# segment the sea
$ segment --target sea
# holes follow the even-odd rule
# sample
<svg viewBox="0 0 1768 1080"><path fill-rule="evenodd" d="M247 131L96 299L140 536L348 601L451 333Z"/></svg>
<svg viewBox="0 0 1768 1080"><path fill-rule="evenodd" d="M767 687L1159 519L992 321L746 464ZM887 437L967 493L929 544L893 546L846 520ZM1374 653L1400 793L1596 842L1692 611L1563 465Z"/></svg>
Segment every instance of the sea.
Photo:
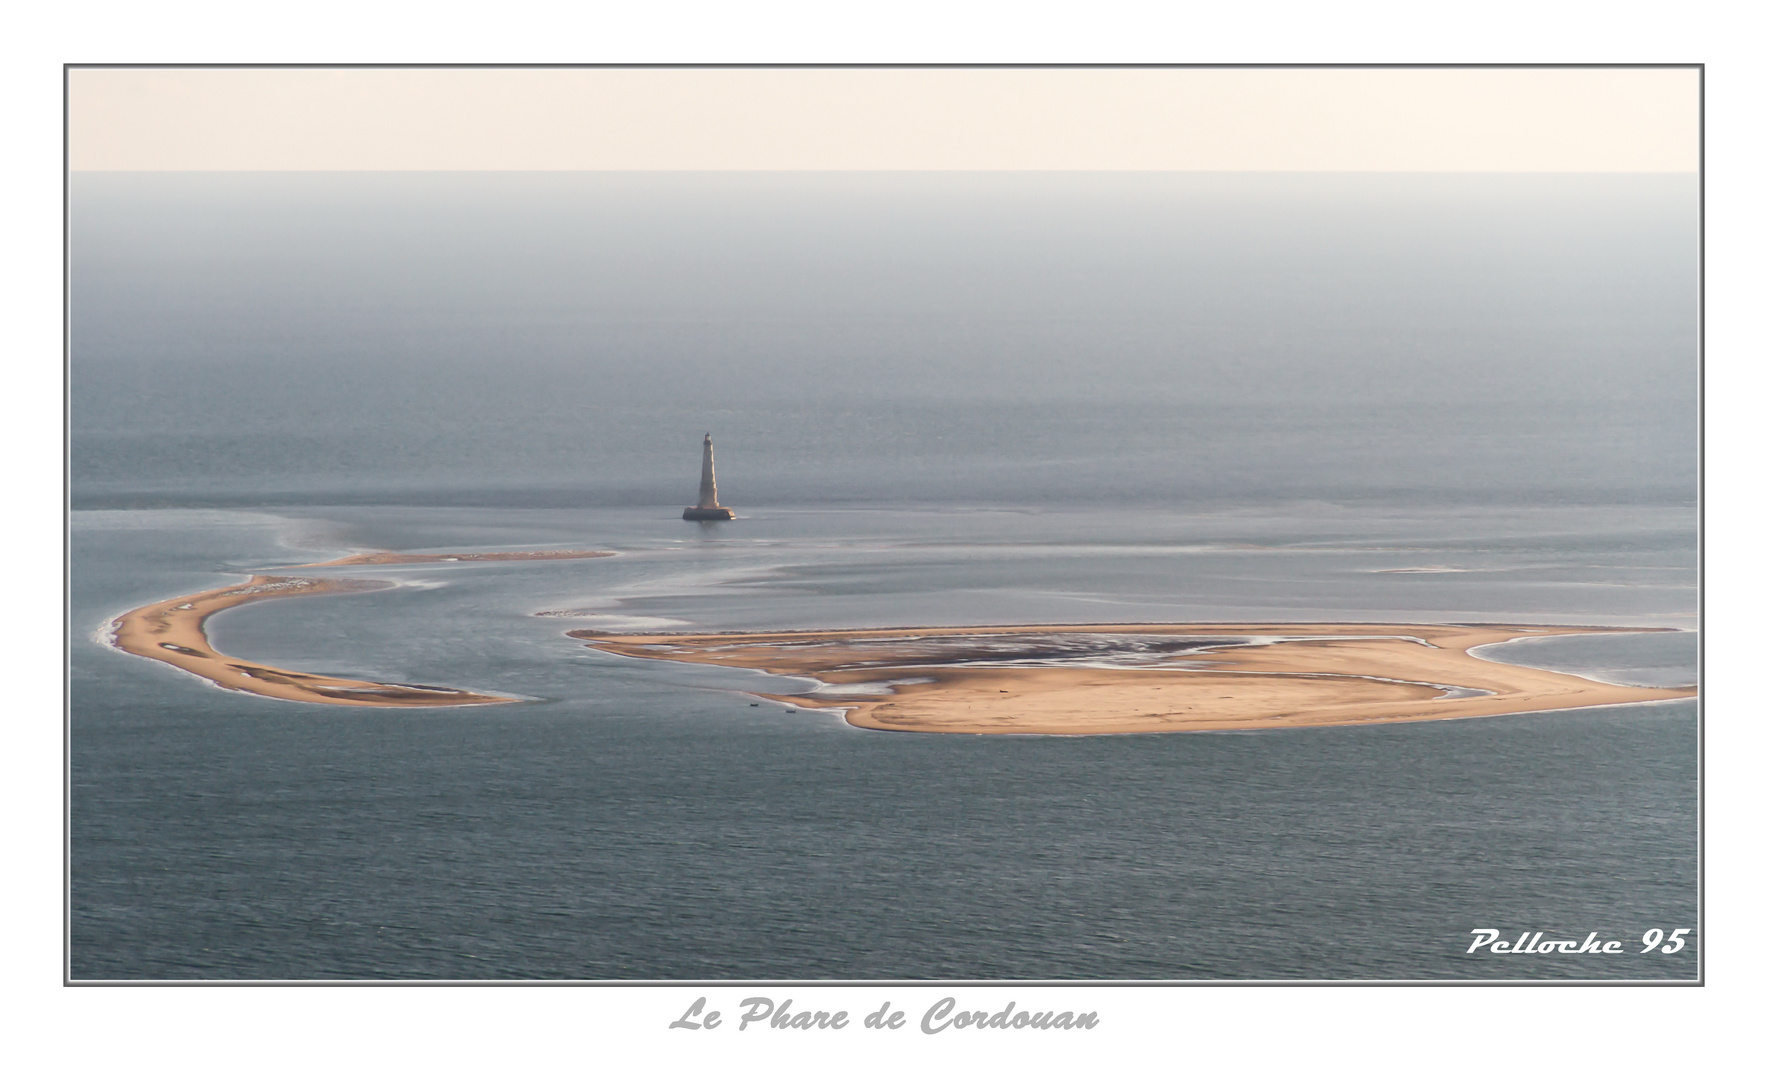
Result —
<svg viewBox="0 0 1768 1080"><path fill-rule="evenodd" d="M75 173L70 180L68 974L76 981L282 980L973 981L1695 980L1701 971L1699 700L1418 723L1239 732L1058 737L881 733L753 696L803 687L802 679L598 653L565 633L1137 622L1520 622L1652 629L1497 645L1481 655L1634 685L1696 685L1700 651L1699 187L1686 175L994 173ZM152 601L243 582L250 574L372 550L467 553L543 548L611 550L608 559L330 567L397 588L246 604L209 620L218 650L279 667L520 697L509 705L405 710L307 704L236 693L108 645L110 619ZM1623 943L1620 951L1507 955L1468 950L1477 931ZM710 432L730 522L683 522Z"/></svg>

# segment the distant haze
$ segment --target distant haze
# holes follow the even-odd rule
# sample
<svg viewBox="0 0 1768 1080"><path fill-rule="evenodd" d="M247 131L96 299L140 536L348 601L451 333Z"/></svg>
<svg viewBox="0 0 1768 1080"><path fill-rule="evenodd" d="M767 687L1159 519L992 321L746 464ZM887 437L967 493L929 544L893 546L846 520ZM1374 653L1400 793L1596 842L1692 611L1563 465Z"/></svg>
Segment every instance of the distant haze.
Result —
<svg viewBox="0 0 1768 1080"><path fill-rule="evenodd" d="M702 433L718 441L721 495L729 506L843 501L1128 502L1159 504L1306 498L1693 502L1696 484L1698 183L1689 175L483 173L479 174L78 174L72 186L73 493L76 506L377 499L396 502L686 505L695 495Z"/></svg>
<svg viewBox="0 0 1768 1080"><path fill-rule="evenodd" d="M730 69L75 69L69 73L69 151L74 171L347 170L452 171L650 170L1007 170L1599 172L1694 172L1699 163L1699 71L1683 68L1450 69L920 68Z"/></svg>

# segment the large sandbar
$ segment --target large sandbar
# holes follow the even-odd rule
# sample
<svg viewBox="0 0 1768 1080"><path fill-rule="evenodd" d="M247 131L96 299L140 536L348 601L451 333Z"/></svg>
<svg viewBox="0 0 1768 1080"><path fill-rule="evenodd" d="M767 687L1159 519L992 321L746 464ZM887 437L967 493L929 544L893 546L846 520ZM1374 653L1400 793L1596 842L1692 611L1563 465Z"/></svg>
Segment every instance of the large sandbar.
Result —
<svg viewBox="0 0 1768 1080"><path fill-rule="evenodd" d="M850 724L881 730L989 734L1086 734L1233 730L1420 721L1692 698L1697 688L1622 687L1574 675L1482 659L1468 650L1519 638L1643 631L1639 628L1462 624L1236 624L1041 625L717 634L611 635L585 629L570 632L593 648L618 655L742 668L815 679L824 684L811 693L761 695L799 708L842 709Z"/></svg>

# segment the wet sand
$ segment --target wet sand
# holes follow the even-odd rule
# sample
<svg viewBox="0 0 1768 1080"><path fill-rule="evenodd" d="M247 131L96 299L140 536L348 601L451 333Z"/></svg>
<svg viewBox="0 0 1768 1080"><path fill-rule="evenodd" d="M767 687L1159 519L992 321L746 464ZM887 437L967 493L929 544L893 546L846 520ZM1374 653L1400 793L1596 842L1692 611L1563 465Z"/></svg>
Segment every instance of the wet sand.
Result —
<svg viewBox="0 0 1768 1080"><path fill-rule="evenodd" d="M340 566L418 564L437 563L565 560L610 557L617 553L610 551L582 550L543 550L531 551L479 553L411 553L387 551L357 554L325 562L298 565L290 569L304 569Z"/></svg>
<svg viewBox="0 0 1768 1080"><path fill-rule="evenodd" d="M1566 674L1481 659L1467 650L1521 638L1570 634L1643 632L1646 628L1573 626L1341 624L1096 624L716 634L611 635L588 630L570 632L592 648L624 656L734 667L818 679L818 693L757 695L805 709L842 709L849 724L880 730L985 734L1088 734L1229 730L1422 721L1678 699L1695 696L1695 687L1663 688L1618 686Z"/></svg>
<svg viewBox="0 0 1768 1080"><path fill-rule="evenodd" d="M256 664L214 651L206 636L203 623L214 613L247 603L270 599L377 590L389 587L386 583L353 579L326 579L258 575L245 584L165 600L130 611L112 622L114 644L127 653L167 663L226 688L294 701L371 706L424 707L505 703L520 700L434 686L380 683L308 673Z"/></svg>

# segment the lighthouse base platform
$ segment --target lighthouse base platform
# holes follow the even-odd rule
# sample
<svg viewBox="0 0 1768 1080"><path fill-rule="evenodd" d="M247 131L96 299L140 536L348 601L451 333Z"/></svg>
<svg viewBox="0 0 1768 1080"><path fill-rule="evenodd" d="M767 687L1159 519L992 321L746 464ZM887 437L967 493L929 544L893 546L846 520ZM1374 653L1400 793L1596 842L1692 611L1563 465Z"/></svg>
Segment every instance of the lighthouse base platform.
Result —
<svg viewBox="0 0 1768 1080"><path fill-rule="evenodd" d="M721 506L712 507L689 507L685 509L682 516L683 520L698 521L725 520L734 520L735 514L732 509Z"/></svg>

